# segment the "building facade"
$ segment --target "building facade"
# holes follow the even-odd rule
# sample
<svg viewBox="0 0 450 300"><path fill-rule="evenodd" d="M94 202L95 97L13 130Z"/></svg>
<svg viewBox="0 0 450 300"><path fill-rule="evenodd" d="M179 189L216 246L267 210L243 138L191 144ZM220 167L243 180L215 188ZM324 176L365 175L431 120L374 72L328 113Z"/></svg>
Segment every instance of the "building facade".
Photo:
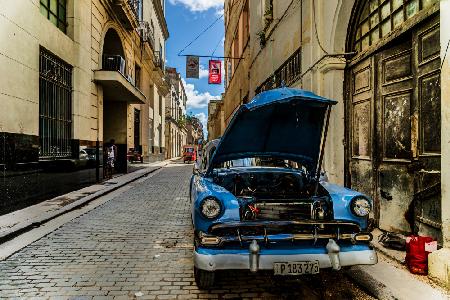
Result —
<svg viewBox="0 0 450 300"><path fill-rule="evenodd" d="M219 138L222 134L225 128L224 115L224 100L210 100L208 104L208 118L207 122L208 140L210 141Z"/></svg>
<svg viewBox="0 0 450 300"><path fill-rule="evenodd" d="M188 114L187 119L186 125L187 133L187 144L190 145L200 145L204 142L203 126L199 119L196 117Z"/></svg>
<svg viewBox="0 0 450 300"><path fill-rule="evenodd" d="M229 122L238 105L246 102L259 92L284 85L306 89L339 102L332 110L323 167L330 180L359 190L371 196L374 201L374 218L378 227L385 230L399 232L414 232L435 237L443 248L430 255L430 275L450 286L450 197L449 192L450 177L445 166L449 159L450 149L447 129L450 125L448 121L449 108L444 105L447 98L449 63L446 59L449 34L439 29L448 22L450 1L446 0L333 0L253 1L225 0L225 56L232 58L226 61L226 89L224 99L225 122Z"/></svg>
<svg viewBox="0 0 450 300"><path fill-rule="evenodd" d="M186 145L187 138L186 119L186 108L187 98L182 80L180 75L175 68L166 67L166 74L167 80L170 86L170 91L166 101L165 112L166 119L165 123L166 147L166 158L172 158L182 156L182 149L183 145Z"/></svg>
<svg viewBox="0 0 450 300"><path fill-rule="evenodd" d="M11 211L87 185L102 180L103 145L113 139L117 147L116 171L122 173L128 170L126 155L129 148L138 149L148 161L164 159L164 109L168 86L164 79L165 42L168 37L168 31L164 16L164 2L160 0L121 1L117 0L26 0L21 1L4 1L0 9L0 34L3 42L0 46L1 67L4 75L0 80L0 98L3 108L0 112L0 195L0 213Z"/></svg>

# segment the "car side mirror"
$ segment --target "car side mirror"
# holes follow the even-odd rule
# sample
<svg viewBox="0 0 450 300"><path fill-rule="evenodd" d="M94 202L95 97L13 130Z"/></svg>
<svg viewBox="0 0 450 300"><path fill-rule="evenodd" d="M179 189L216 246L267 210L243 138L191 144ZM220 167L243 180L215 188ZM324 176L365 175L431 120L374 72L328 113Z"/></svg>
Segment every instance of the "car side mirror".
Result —
<svg viewBox="0 0 450 300"><path fill-rule="evenodd" d="M320 175L319 181L322 182L328 182L328 177L326 171L322 171L321 170Z"/></svg>
<svg viewBox="0 0 450 300"><path fill-rule="evenodd" d="M199 167L197 163L194 163L193 172L194 175L198 175L200 172Z"/></svg>

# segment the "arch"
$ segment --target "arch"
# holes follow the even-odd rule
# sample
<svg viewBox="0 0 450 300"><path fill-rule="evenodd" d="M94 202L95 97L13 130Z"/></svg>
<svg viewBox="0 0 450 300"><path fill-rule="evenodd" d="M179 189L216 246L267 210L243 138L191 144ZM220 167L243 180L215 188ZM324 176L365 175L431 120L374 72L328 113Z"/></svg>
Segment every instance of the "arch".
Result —
<svg viewBox="0 0 450 300"><path fill-rule="evenodd" d="M430 8L440 0L416 0L412 1L406 0L363 0L357 0L352 11L351 18L347 32L347 37L346 50L359 52L367 49L373 46L377 47L385 36L389 36L391 32L397 31L401 29L401 25L416 15L421 11Z"/></svg>
<svg viewBox="0 0 450 300"><path fill-rule="evenodd" d="M99 69L103 68L102 67L103 54L117 55L121 55L126 61L126 57L124 43L125 39L118 26L112 22L108 22L104 27L101 40L99 52ZM108 41L113 41L116 43L115 48L108 45ZM109 51L110 48L113 53L109 53L105 52L105 45Z"/></svg>
<svg viewBox="0 0 450 300"><path fill-rule="evenodd" d="M335 14L333 20L333 25L330 38L331 44L335 53L341 53L349 51L346 46L348 36L348 32L349 24L351 24L352 13L355 5L355 0L338 0L336 7Z"/></svg>

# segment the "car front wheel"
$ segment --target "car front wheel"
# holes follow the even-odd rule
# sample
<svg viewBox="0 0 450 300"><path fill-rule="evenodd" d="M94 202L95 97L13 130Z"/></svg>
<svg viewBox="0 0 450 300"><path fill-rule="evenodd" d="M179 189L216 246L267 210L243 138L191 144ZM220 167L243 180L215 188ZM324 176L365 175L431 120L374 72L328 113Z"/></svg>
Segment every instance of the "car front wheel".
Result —
<svg viewBox="0 0 450 300"><path fill-rule="evenodd" d="M195 266L194 269L194 277L198 288L202 290L208 289L213 287L215 282L215 272L207 271L199 269L198 270Z"/></svg>

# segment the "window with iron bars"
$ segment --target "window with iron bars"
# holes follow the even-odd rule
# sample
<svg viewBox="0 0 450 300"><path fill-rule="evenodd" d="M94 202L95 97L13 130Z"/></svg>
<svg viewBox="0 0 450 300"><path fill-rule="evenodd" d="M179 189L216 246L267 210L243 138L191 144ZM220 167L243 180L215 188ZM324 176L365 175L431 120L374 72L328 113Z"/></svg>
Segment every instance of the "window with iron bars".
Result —
<svg viewBox="0 0 450 300"><path fill-rule="evenodd" d="M40 53L39 80L39 131L40 145L39 154L40 158L66 158L72 156L71 140L72 134L72 67L42 47Z"/></svg>
<svg viewBox="0 0 450 300"><path fill-rule="evenodd" d="M264 91L276 88L282 86L289 86L299 80L301 76L301 48L298 48L289 58L268 78L255 90L255 93L258 94Z"/></svg>

